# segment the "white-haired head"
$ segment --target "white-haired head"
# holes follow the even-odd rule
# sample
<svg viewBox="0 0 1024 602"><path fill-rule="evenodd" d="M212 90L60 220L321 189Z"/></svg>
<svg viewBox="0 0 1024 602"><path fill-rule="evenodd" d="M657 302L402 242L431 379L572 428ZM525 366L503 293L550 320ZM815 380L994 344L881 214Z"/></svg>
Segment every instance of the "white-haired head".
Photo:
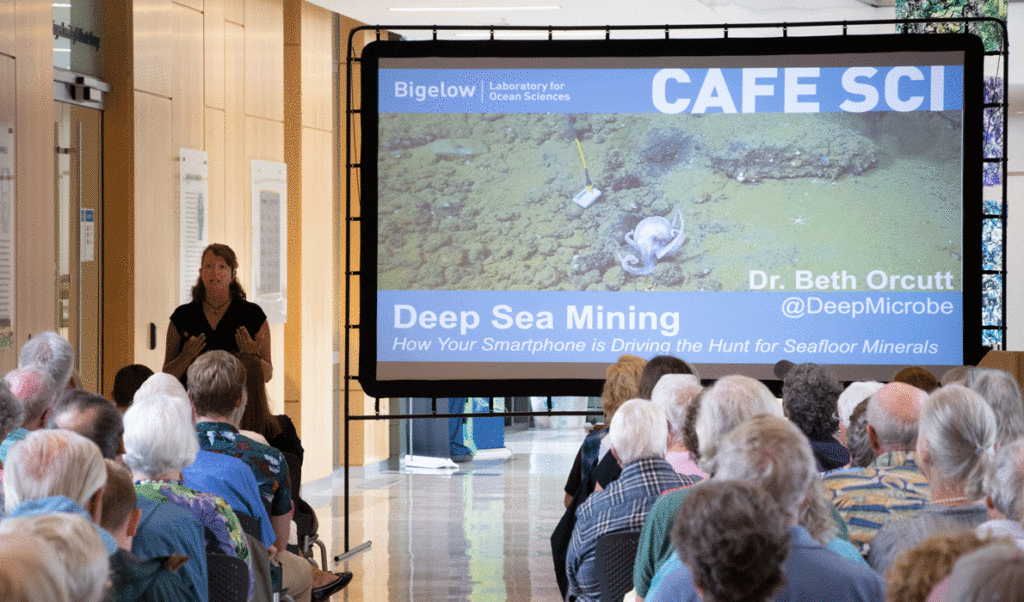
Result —
<svg viewBox="0 0 1024 602"><path fill-rule="evenodd" d="M31 535L45 542L56 554L59 564L63 566L66 587L70 602L100 602L105 599L109 567L108 554L94 524L79 515L66 513L53 513L22 516L5 520L0 525L0 532L17 536Z"/></svg>
<svg viewBox="0 0 1024 602"><path fill-rule="evenodd" d="M47 429L30 432L26 438L12 446L4 472L5 507L9 511L26 501L62 495L69 498L85 509L93 512L106 480L106 467L99 447L89 439L72 431Z"/></svg>
<svg viewBox="0 0 1024 602"><path fill-rule="evenodd" d="M1024 438L1001 446L995 451L993 460L986 471L983 485L984 493L990 498L995 509L1011 520L1018 522L1024 521Z"/></svg>
<svg viewBox="0 0 1024 602"><path fill-rule="evenodd" d="M857 406L863 401L868 398L880 389L884 385L876 381L857 381L849 384L840 395L837 403L838 413L842 427L847 430L850 425L850 417Z"/></svg>
<svg viewBox="0 0 1024 602"><path fill-rule="evenodd" d="M0 591L5 602L68 602L67 581L67 571L54 550L41 539L21 533L8 534L0 532Z"/></svg>
<svg viewBox="0 0 1024 602"><path fill-rule="evenodd" d="M157 478L166 473L179 471L195 461L199 446L191 414L181 400L167 395L153 393L136 399L124 414L124 462L135 472L143 475L147 478Z"/></svg>
<svg viewBox="0 0 1024 602"><path fill-rule="evenodd" d="M966 373L965 386L979 394L990 406L997 416L997 446L1024 437L1024 406L1020 387L1015 378L1006 371L988 368L973 368Z"/></svg>
<svg viewBox="0 0 1024 602"><path fill-rule="evenodd" d="M691 374L665 374L658 381L651 392L651 401L662 407L668 419L670 439L673 445L684 445L683 433L687 407L701 391L702 387L697 377Z"/></svg>
<svg viewBox="0 0 1024 602"><path fill-rule="evenodd" d="M30 430L41 428L45 424L47 411L51 409L62 388L57 387L52 377L40 366L31 365L24 367L20 367L10 371L4 377L11 391L24 407L24 419L20 425Z"/></svg>
<svg viewBox="0 0 1024 602"><path fill-rule="evenodd" d="M74 369L74 350L70 343L54 331L44 331L32 337L21 349L19 354L18 367L37 366L44 370L51 378L59 389L63 389L68 386Z"/></svg>
<svg viewBox="0 0 1024 602"><path fill-rule="evenodd" d="M695 423L695 429L700 448L701 467L707 472L717 452L719 442L741 423L756 415L767 414L783 418L783 410L781 405L768 388L760 381L742 375L732 375L721 378L704 392Z"/></svg>
<svg viewBox="0 0 1024 602"><path fill-rule="evenodd" d="M665 413L659 406L650 401L632 398L619 407L611 421L608 437L611 445L620 463L624 466L643 459L656 458L664 458L667 449L668 433L668 425Z"/></svg>

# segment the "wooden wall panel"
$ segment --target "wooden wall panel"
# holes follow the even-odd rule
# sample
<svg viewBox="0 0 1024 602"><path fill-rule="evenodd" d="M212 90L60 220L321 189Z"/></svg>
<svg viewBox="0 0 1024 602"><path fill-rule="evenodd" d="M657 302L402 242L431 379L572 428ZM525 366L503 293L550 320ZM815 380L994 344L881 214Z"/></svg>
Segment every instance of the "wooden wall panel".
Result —
<svg viewBox="0 0 1024 602"><path fill-rule="evenodd" d="M172 146L172 101L145 93L135 92L135 156L141 160L135 161L135 288L136 307L135 320L135 360L155 369L163 364L165 336L170 314L177 305L178 295L178 222L177 203L173 193L178 189L174 180L177 152ZM155 349L150 349L150 323L156 324L157 342Z"/></svg>
<svg viewBox="0 0 1024 602"><path fill-rule="evenodd" d="M302 394L301 390L303 359L302 349L303 333L302 297L303 285L302 254L303 243L302 232L302 169L290 169L288 173L288 205L287 209L288 253L288 292L289 304L284 343L286 362L284 374L284 393L286 402L293 401L301 404ZM285 116L284 123L285 143L284 152L285 162L290 166L302 166L301 92L301 53L298 28L301 0L285 0L285 45L284 98Z"/></svg>
<svg viewBox="0 0 1024 602"><path fill-rule="evenodd" d="M225 25L224 20L225 0L205 0L203 15L204 76L205 106L225 109Z"/></svg>
<svg viewBox="0 0 1024 602"><path fill-rule="evenodd" d="M178 4L190 8L198 12L202 13L204 10L204 0L174 0L172 1Z"/></svg>
<svg viewBox="0 0 1024 602"><path fill-rule="evenodd" d="M245 112L244 29L240 26L233 23L225 23L225 193L224 213L220 216L224 224L221 241L244 241L249 222L235 219L235 214L228 214L228 208L239 206L246 207L249 202L249 185L245 138L246 123Z"/></svg>
<svg viewBox="0 0 1024 602"><path fill-rule="evenodd" d="M241 26L245 26L245 0L224 0L224 15L225 21Z"/></svg>
<svg viewBox="0 0 1024 602"><path fill-rule="evenodd" d="M328 131L333 131L333 19L330 11L307 2L302 2L301 39L302 63L302 126Z"/></svg>
<svg viewBox="0 0 1024 602"><path fill-rule="evenodd" d="M55 328L54 245L54 161L52 38L52 3L47 0L18 0L15 15L16 101L15 141L16 197L15 220L15 345L17 349L27 341L29 334Z"/></svg>
<svg viewBox="0 0 1024 602"><path fill-rule="evenodd" d="M203 42L204 26L202 13L180 4L172 3L172 10L175 22L174 53L175 75L172 79L172 107L173 141L175 154L181 148L204 150L204 89Z"/></svg>
<svg viewBox="0 0 1024 602"><path fill-rule="evenodd" d="M135 89L168 98L172 96L172 82L180 74L173 63L174 17L171 0L133 0L134 24L134 69Z"/></svg>
<svg viewBox="0 0 1024 602"><path fill-rule="evenodd" d="M246 114L271 120L283 121L283 4L281 0L245 0L245 9L247 17L245 32Z"/></svg>
<svg viewBox="0 0 1024 602"><path fill-rule="evenodd" d="M0 53L13 57L15 54L15 0L0 0Z"/></svg>
<svg viewBox="0 0 1024 602"><path fill-rule="evenodd" d="M323 261L324 249L334 249L333 159L333 132L302 128L302 189L301 260L302 266L301 323L302 367L301 374L302 410L304 441L315 442L316 453L309 454L310 462L304 465L303 479L315 479L330 475L334 467L332 450L336 447L339 412L333 396L334 369L333 359L334 307L329 301L334 296L332 267Z"/></svg>
<svg viewBox="0 0 1024 602"><path fill-rule="evenodd" d="M225 146L225 111L207 107L205 111L205 148L208 158L208 240L213 241L224 240L226 227L225 220L225 185L226 179Z"/></svg>

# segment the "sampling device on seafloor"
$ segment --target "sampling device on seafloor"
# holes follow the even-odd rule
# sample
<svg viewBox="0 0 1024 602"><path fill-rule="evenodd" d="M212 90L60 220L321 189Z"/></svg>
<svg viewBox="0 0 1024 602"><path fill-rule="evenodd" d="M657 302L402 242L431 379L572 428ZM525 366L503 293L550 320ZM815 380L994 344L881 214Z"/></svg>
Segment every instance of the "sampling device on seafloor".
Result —
<svg viewBox="0 0 1024 602"><path fill-rule="evenodd" d="M570 133L574 140L580 155L583 165L586 182L586 186L572 199L576 204L585 209L591 205L602 194L600 190L595 188L590 178L582 148L577 132L573 124L571 115L567 115L568 122Z"/></svg>

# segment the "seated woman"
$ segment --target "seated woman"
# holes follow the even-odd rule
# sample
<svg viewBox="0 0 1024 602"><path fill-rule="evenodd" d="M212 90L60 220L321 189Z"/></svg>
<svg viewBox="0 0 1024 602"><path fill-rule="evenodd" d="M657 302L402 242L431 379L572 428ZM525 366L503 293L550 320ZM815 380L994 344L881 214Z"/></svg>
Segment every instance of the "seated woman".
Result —
<svg viewBox="0 0 1024 602"><path fill-rule="evenodd" d="M205 528L207 553L219 553L240 558L250 566L250 596L253 592L252 564L248 544L238 517L228 504L218 496L193 490L182 484L182 469L195 461L199 446L191 416L185 414L175 402L160 394L137 397L124 416L124 461L132 471L136 492L140 496L158 503L168 503L179 506L192 513Z"/></svg>
<svg viewBox="0 0 1024 602"><path fill-rule="evenodd" d="M942 532L974 529L987 520L988 513L981 491L983 477L993 451L997 428L994 413L986 402L976 393L959 385L949 385L936 390L930 395L921 412L915 458L920 469L929 482L931 499L916 517L886 523L875 537L868 559L873 568L883 575L902 551L913 547L930 536Z"/></svg>
<svg viewBox="0 0 1024 602"><path fill-rule="evenodd" d="M268 396L262 374L262 362L258 355L247 353L235 354L245 367L247 400L240 424L240 429L256 434L266 442L283 453L295 455L301 467L304 450L292 420L286 415L273 415L270 410Z"/></svg>

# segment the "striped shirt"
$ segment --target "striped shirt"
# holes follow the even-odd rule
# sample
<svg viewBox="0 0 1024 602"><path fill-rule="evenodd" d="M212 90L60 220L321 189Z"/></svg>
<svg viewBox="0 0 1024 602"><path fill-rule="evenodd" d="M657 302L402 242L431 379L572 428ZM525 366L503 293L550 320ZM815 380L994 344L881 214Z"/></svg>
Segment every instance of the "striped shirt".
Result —
<svg viewBox="0 0 1024 602"><path fill-rule="evenodd" d="M880 528L889 521L916 516L930 499L929 485L915 463L912 452L893 452L882 453L868 468L839 470L823 476L822 482L849 529L849 539L858 548L862 555L867 556L872 541Z"/></svg>

